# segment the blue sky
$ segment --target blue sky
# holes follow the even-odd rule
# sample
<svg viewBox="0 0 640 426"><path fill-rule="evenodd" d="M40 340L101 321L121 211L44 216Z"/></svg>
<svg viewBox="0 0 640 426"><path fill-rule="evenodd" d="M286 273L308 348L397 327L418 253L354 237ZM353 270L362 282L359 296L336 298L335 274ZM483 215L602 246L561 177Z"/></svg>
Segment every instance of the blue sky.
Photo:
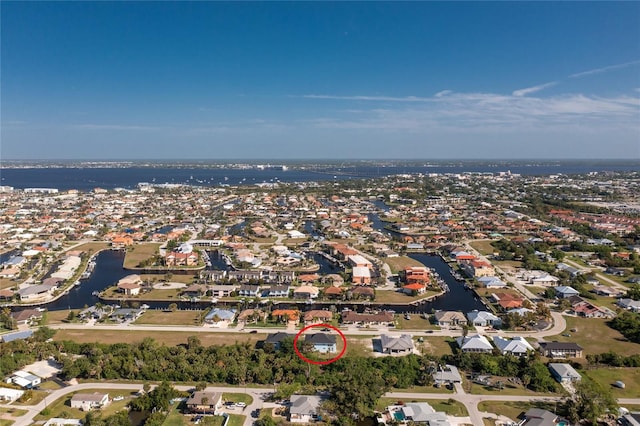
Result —
<svg viewBox="0 0 640 426"><path fill-rule="evenodd" d="M1 159L229 158L418 158L422 159L563 158L640 158L640 3L636 2L472 2L345 3L83 2L1 2Z"/></svg>

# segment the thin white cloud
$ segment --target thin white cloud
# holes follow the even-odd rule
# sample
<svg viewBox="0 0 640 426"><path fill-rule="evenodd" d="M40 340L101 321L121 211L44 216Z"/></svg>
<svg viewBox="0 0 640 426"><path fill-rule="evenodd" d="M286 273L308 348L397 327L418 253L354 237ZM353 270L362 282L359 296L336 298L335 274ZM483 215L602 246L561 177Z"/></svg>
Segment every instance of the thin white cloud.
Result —
<svg viewBox="0 0 640 426"><path fill-rule="evenodd" d="M432 98L419 97L413 96L402 97L382 96L360 96L362 95L348 96L324 95L308 94L310 95L303 95L302 98L315 99L342 100L363 101L379 101L402 102L427 102L432 101Z"/></svg>
<svg viewBox="0 0 640 426"><path fill-rule="evenodd" d="M549 87L551 87L557 84L557 82L553 81L555 82L550 82L538 85L513 91L512 94L513 96L520 97L528 95L545 89Z"/></svg>
<svg viewBox="0 0 640 426"><path fill-rule="evenodd" d="M443 90L433 95L438 98L454 93L451 90Z"/></svg>
<svg viewBox="0 0 640 426"><path fill-rule="evenodd" d="M130 125L116 124L104 124L86 123L84 124L75 124L71 126L77 129L98 130L105 130L142 131L154 131L167 129L165 127L153 126Z"/></svg>
<svg viewBox="0 0 640 426"><path fill-rule="evenodd" d="M569 78L574 78L586 76L590 75L603 73L614 70L628 67L633 65L640 64L640 60L636 60L630 62L603 67L581 72L569 75Z"/></svg>

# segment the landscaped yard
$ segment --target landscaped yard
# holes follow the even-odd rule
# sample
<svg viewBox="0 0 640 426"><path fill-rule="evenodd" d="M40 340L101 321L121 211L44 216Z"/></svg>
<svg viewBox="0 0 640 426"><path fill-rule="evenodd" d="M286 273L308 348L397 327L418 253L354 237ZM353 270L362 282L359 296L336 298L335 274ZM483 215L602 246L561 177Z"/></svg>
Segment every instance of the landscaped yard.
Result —
<svg viewBox="0 0 640 426"><path fill-rule="evenodd" d="M156 243L143 243L141 244L137 244L132 247L132 249L127 250L125 258L123 265L126 268L138 268L140 263L154 256L158 251L160 244Z"/></svg>
<svg viewBox="0 0 640 426"><path fill-rule="evenodd" d="M189 274L171 274L169 281L174 282L189 284L193 283L195 275ZM141 280L144 281L149 282L153 284L158 282L167 281L167 274L140 274Z"/></svg>
<svg viewBox="0 0 640 426"><path fill-rule="evenodd" d="M200 319L202 315L203 311L199 310L179 310L174 312L161 310L147 310L144 314L135 321L134 324L141 325L200 325L201 323Z"/></svg>
<svg viewBox="0 0 640 426"><path fill-rule="evenodd" d="M399 256L397 257L385 258L384 261L388 264L391 269L392 273L396 274L401 271L408 267L415 266L425 266L420 262L407 256Z"/></svg>
<svg viewBox="0 0 640 426"><path fill-rule="evenodd" d="M391 405L395 405L399 402L407 403L412 402L427 402L436 411L442 411L449 415L459 417L464 417L468 416L468 412L465 406L461 403L452 399L451 400L433 399L407 399L399 400L396 398L380 398L376 405L376 410L382 411ZM437 393L441 393L441 389L432 388Z"/></svg>
<svg viewBox="0 0 640 426"><path fill-rule="evenodd" d="M63 397L55 401L47 401L47 408L49 412L46 416L39 414L35 417L34 421L45 420L52 417L64 417L65 411L69 416L71 418L84 418L86 413L79 409L71 408L70 403L73 394L68 394ZM92 392L108 393L110 399L117 396L122 396L125 398L120 401L113 401L106 407L101 410L102 416L105 417L127 408L126 407L134 393L130 390L112 390L90 389L88 390L84 390L80 393L94 393Z"/></svg>
<svg viewBox="0 0 640 426"><path fill-rule="evenodd" d="M607 320L594 318L582 318L565 316L567 324L566 330L561 334L569 334L569 336L558 335L546 337L545 341L551 341L574 342L580 345L584 350L584 354L593 354L611 351L624 356L634 355L640 352L640 344L634 343L626 340L622 334L606 325ZM577 329L573 333L571 329Z"/></svg>
<svg viewBox="0 0 640 426"><path fill-rule="evenodd" d="M436 330L440 328L435 325L429 320L422 317L422 315L412 314L408 320L402 315L398 315L396 318L396 330Z"/></svg>
<svg viewBox="0 0 640 426"><path fill-rule="evenodd" d="M482 385L468 381L465 384L465 389L468 393L486 395L519 395L534 396L538 395L543 396L557 396L562 393L561 388L558 384L558 393L553 393L549 392L545 393L537 392L532 391L523 386L508 382L506 377L502 378L495 377L493 378L499 381L500 380L504 383L504 387L501 389Z"/></svg>
<svg viewBox="0 0 640 426"><path fill-rule="evenodd" d="M140 342L146 338L151 338L159 342L170 346L174 346L187 343L188 336L196 336L205 346L218 345L228 345L247 342L254 344L266 338L266 334L262 333L253 334L247 333L229 333L183 332L148 330L101 330L99 326L95 326L97 327L84 330L58 330L53 339L57 341L70 340L80 343L89 343L98 342L108 344L126 342L131 343Z"/></svg>
<svg viewBox="0 0 640 426"><path fill-rule="evenodd" d="M388 290L376 290L375 297L375 301L378 303L409 303L413 301L422 299L440 293L440 291L428 291L423 294L416 296L411 296L404 293L398 291Z"/></svg>
<svg viewBox="0 0 640 426"><path fill-rule="evenodd" d="M248 405L249 405L253 402L253 398L249 395L245 393L223 393L222 397L223 401L228 402L228 401L235 402L242 402Z"/></svg>

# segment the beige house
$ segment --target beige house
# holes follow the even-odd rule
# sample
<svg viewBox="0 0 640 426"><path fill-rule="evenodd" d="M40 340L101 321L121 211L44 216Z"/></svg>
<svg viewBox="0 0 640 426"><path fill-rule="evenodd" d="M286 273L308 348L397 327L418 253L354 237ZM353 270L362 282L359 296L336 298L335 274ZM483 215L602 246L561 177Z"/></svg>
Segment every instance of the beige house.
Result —
<svg viewBox="0 0 640 426"><path fill-rule="evenodd" d="M78 393L72 396L71 401L70 399L71 408L79 409L83 411L89 411L95 409L101 409L109 404L109 396L110 395L96 392L94 393Z"/></svg>
<svg viewBox="0 0 640 426"><path fill-rule="evenodd" d="M120 280L117 285L118 289L126 295L129 296L134 296L140 293L142 281L139 275L133 274L125 277Z"/></svg>
<svg viewBox="0 0 640 426"><path fill-rule="evenodd" d="M219 415L219 411L222 407L222 394L218 392L206 391L196 391L186 400L186 406L188 410L194 413Z"/></svg>

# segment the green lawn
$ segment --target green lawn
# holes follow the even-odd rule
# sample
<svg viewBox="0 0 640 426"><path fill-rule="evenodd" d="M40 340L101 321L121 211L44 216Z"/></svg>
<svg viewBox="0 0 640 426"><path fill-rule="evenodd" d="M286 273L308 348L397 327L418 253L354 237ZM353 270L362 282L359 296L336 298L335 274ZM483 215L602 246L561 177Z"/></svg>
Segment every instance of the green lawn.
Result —
<svg viewBox="0 0 640 426"><path fill-rule="evenodd" d="M156 243L144 243L142 244L137 244L132 247L132 249L127 250L123 266L126 268L134 268L139 267L140 262L144 261L154 256L158 251L160 244Z"/></svg>
<svg viewBox="0 0 640 426"><path fill-rule="evenodd" d="M399 257L385 258L384 261L390 266L392 273L395 274L402 270L403 270L407 267L416 266L425 266L420 262L407 256L397 256Z"/></svg>
<svg viewBox="0 0 640 426"><path fill-rule="evenodd" d="M442 411L449 415L459 417L464 417L468 416L468 412L465 406L461 403L452 399L450 400L426 399L410 399L399 401L398 399L390 398L380 398L376 405L376 409L380 411L385 410L388 406L397 404L399 402L407 403L410 402L426 402L437 411Z"/></svg>
<svg viewBox="0 0 640 426"><path fill-rule="evenodd" d="M84 418L86 413L78 409L71 408L70 403L73 394L68 394L54 401L47 401L47 408L49 412L46 417L39 413L35 418L34 421L45 420L52 417L63 417L62 413L66 412L71 418ZM126 409L127 404L129 403L133 394L132 390L112 390L91 389L87 390L83 390L82 393L104 392L108 392L110 399L117 396L122 396L125 398L120 401L113 401L106 407L100 411L103 417L111 415L121 410Z"/></svg>
<svg viewBox="0 0 640 426"><path fill-rule="evenodd" d="M584 370L581 372L600 384L605 388L610 389L614 397L619 398L640 398L640 368L604 368ZM623 390L612 385L617 381L621 381L626 385Z"/></svg>
<svg viewBox="0 0 640 426"><path fill-rule="evenodd" d="M455 341L451 337L439 336L430 336L427 334L424 338L424 343L417 343L418 347L420 348L424 347L425 354L429 354L441 356L447 354L452 354L452 348L450 343Z"/></svg>
<svg viewBox="0 0 640 426"><path fill-rule="evenodd" d="M607 320L595 318L582 318L566 316L567 328L562 334L569 333L569 337L560 335L545 337L546 341L574 342L580 345L584 350L584 355L601 353L611 351L625 356L634 355L640 352L640 344L630 342L620 333L606 325ZM569 331L576 328L575 332Z"/></svg>
<svg viewBox="0 0 640 426"><path fill-rule="evenodd" d="M156 325L201 325L200 318L202 311L198 310L190 310L170 312L171 311L153 310L147 310L137 321L136 319L135 324Z"/></svg>
<svg viewBox="0 0 640 426"><path fill-rule="evenodd" d="M229 414L229 421L227 426L243 426L245 421L246 417L245 415Z"/></svg>
<svg viewBox="0 0 640 426"><path fill-rule="evenodd" d="M531 391L523 386L507 382L506 377L503 381L505 385L503 389L496 388L482 385L468 381L465 386L465 390L469 393L473 394L488 395L519 395L534 396L538 395L543 396L559 396L559 393L543 393ZM562 388L558 385L558 391ZM496 377L495 377L495 379L501 379Z"/></svg>
<svg viewBox="0 0 640 426"><path fill-rule="evenodd" d="M88 242L90 243L85 243L75 248L74 250L79 250L79 251L95 253L101 250L107 249L109 248L111 244L106 242Z"/></svg>
<svg viewBox="0 0 640 426"><path fill-rule="evenodd" d="M422 315L412 314L409 320L405 319L404 315L398 315L395 322L397 330L436 330L440 328L432 324L430 320L423 318Z"/></svg>
<svg viewBox="0 0 640 426"><path fill-rule="evenodd" d="M253 398L249 395L244 393L223 393L222 397L223 401L228 402L226 401L237 402L243 402L249 405L253 402Z"/></svg>
<svg viewBox="0 0 640 426"><path fill-rule="evenodd" d="M486 256L487 255L492 254L497 251L498 251L496 248L491 245L492 240L476 240L478 241L473 241L469 243L469 245L481 254Z"/></svg>

